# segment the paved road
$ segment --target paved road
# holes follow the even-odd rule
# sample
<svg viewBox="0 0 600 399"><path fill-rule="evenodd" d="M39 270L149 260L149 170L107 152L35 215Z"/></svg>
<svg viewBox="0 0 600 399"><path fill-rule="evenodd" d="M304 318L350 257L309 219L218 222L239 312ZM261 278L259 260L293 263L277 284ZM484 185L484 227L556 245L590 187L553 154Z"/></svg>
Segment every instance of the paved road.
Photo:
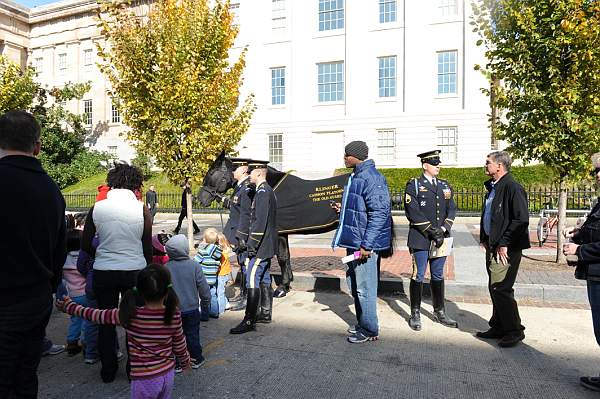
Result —
<svg viewBox="0 0 600 399"><path fill-rule="evenodd" d="M597 373L600 368L600 351L593 337L590 313L586 310L520 307L527 337L523 344L515 348L500 349L494 343L477 340L472 335L475 330L485 328L491 305L456 303L448 304L448 311L460 321L460 329L449 329L433 323L427 317L430 306L425 304L424 330L420 333L412 332L405 323L409 308L405 302L394 298L380 299L378 309L381 326L380 341L359 345L345 343L345 329L353 320L351 298L341 294L293 291L285 298L275 301L274 324L258 326L258 332L233 337L226 332L243 317L240 312L228 312L219 319L202 324L201 329L207 362L202 368L176 378L175 398L381 398L488 398L492 399L539 398L596 398L598 394L587 391L578 385L578 377L583 374ZM121 369L114 384L102 384L99 375L99 365L85 366L81 357L69 358L65 354L44 358L40 366L40 398L72 399L91 398L128 398L129 392L128 383ZM65 314L54 314L47 332L57 342L65 339L67 321Z"/></svg>

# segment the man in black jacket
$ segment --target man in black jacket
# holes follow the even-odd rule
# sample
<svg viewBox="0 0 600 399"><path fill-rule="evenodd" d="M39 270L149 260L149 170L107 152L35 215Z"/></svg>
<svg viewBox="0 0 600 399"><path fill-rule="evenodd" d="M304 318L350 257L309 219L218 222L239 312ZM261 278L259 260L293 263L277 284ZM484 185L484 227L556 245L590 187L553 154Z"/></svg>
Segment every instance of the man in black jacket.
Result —
<svg viewBox="0 0 600 399"><path fill-rule="evenodd" d="M178 223L176 227L173 231L175 234L179 234L180 229L184 218L187 218L187 201L186 197L188 192L191 190L189 182L186 182L183 189L181 200L181 206L182 208L178 219ZM194 234L197 234L201 231L193 219L193 213L192 215L192 219Z"/></svg>
<svg viewBox="0 0 600 399"><path fill-rule="evenodd" d="M597 342L600 346L600 197L598 201L591 211L583 225L579 228L571 227L566 228L563 232L566 238L571 238L573 242L562 245L564 255L577 255L577 266L575 274L575 278L587 280L587 287L592 317L594 332ZM580 384L589 389L596 391L600 391L600 377L596 376L585 376L580 378ZM599 187L600 185L600 152L591 157L594 168L592 174L596 180Z"/></svg>
<svg viewBox="0 0 600 399"><path fill-rule="evenodd" d="M223 232L235 250L240 271L240 293L238 297L230 300L230 302L238 302L232 306L231 310L236 311L245 309L246 305L245 263L247 256L247 243L249 236L251 209L252 202L254 195L254 185L250 182L250 178L248 170L248 163L251 159L239 158L230 158L235 168L233 172L233 177L236 182L235 188L231 198L225 197L222 200L223 206L229 209L229 218L224 228Z"/></svg>
<svg viewBox="0 0 600 399"><path fill-rule="evenodd" d="M4 229L0 229L0 252L2 256L0 263L0 397L36 398L38 388L37 371L42 351L42 343L52 308L52 294L56 291L66 257L65 224L65 203L59 188L45 172L36 156L40 151L40 126L32 115L24 111L9 111L0 117L0 204Z"/></svg>
<svg viewBox="0 0 600 399"><path fill-rule="evenodd" d="M254 161L248 165L250 172L250 181L256 185L256 190L251 207L249 238L247 242L247 263L246 271L247 303L245 316L241 323L230 330L230 334L241 334L255 330L255 323L270 323L272 318L273 290L271 284L271 279L269 271L272 257L278 254L278 234L276 220L277 201L273 190L266 181L267 173L267 161Z"/></svg>
<svg viewBox="0 0 600 399"><path fill-rule="evenodd" d="M485 170L487 175L492 178L484 183L487 190L480 228L480 241L486 250L486 266L489 278L488 285L493 307L493 313L489 323L490 329L484 332L478 332L475 336L485 339L499 339L498 346L507 347L515 346L525 337L514 295L513 285L516 279L522 254L522 250L530 247L528 228L529 217L526 193L522 187L515 181L510 173L510 169L512 161L509 154L504 151L497 151L489 154L486 161Z"/></svg>
<svg viewBox="0 0 600 399"><path fill-rule="evenodd" d="M159 206L157 193L156 193L154 185L149 185L149 189L146 193L146 205L150 211L152 217L152 221L154 220L155 214L156 216L158 206Z"/></svg>

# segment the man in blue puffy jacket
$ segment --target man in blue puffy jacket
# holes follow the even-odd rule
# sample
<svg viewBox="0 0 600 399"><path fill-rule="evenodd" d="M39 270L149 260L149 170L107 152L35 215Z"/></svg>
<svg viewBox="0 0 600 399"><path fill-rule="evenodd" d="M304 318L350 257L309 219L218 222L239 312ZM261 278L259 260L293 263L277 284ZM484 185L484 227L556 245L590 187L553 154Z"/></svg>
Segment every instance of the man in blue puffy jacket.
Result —
<svg viewBox="0 0 600 399"><path fill-rule="evenodd" d="M332 205L340 215L339 224L331 247L342 247L347 249L347 254L356 254L354 261L347 263L347 282L354 300L358 324L348 329L349 334L348 341L352 343L362 343L378 339L377 299L378 277L378 264L380 253L389 249L391 245L391 202L389 192L385 178L376 170L374 161L368 158L368 147L364 141L353 141L345 147L344 161L347 168L354 168L343 193L342 202Z"/></svg>

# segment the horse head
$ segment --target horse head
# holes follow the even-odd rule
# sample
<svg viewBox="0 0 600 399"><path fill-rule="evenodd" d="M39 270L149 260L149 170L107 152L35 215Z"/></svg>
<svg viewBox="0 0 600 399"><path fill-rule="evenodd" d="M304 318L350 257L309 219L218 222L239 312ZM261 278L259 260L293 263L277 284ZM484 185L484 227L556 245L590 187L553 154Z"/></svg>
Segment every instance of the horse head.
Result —
<svg viewBox="0 0 600 399"><path fill-rule="evenodd" d="M198 193L198 199L202 206L207 207L210 205L217 195L221 195L234 186L233 171L233 164L223 151L212 164L204 178Z"/></svg>

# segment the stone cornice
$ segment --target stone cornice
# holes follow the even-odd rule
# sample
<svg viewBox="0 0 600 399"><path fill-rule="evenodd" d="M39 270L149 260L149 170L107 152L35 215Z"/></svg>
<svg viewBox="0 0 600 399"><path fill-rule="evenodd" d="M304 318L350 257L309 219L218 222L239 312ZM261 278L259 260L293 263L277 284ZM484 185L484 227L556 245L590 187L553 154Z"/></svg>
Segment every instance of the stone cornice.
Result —
<svg viewBox="0 0 600 399"><path fill-rule="evenodd" d="M30 9L26 7L16 3L9 0L0 0L0 13L3 13L15 18L16 18L22 22L29 23Z"/></svg>
<svg viewBox="0 0 600 399"><path fill-rule="evenodd" d="M84 13L97 10L100 7L96 0L67 0L54 3L39 7L34 8L30 10L29 23L33 24L55 19Z"/></svg>

